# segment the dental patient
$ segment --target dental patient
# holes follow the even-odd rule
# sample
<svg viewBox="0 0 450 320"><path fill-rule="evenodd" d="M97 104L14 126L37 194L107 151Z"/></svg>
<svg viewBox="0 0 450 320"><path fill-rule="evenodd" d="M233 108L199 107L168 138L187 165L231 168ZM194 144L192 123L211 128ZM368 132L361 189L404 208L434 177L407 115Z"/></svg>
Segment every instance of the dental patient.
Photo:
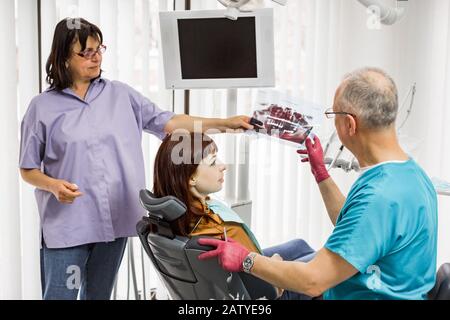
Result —
<svg viewBox="0 0 450 320"><path fill-rule="evenodd" d="M237 241L251 251L260 253L266 256L284 260L308 262L314 257L315 252L303 239L297 239L277 246L262 250L250 229L235 212L223 203L210 197L214 193L219 192L223 186L226 167L217 157L218 148L214 141L207 135L200 133L186 133L170 134L164 139L159 149L155 160L154 171L154 183L153 192L156 197L173 196L177 198L185 204L187 208L186 214L171 224L172 229L177 235L190 237L197 236L208 236L223 240ZM284 291L279 299L297 299L306 300L311 298L304 295L288 291Z"/></svg>

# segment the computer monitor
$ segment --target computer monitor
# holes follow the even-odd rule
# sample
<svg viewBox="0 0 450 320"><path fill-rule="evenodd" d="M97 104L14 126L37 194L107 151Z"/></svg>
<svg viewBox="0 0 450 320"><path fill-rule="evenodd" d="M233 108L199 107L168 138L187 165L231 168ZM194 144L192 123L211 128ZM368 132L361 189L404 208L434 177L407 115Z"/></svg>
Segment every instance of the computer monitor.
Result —
<svg viewBox="0 0 450 320"><path fill-rule="evenodd" d="M261 87L271 87L275 86L274 57L273 17L273 9L261 9L250 12L241 13L236 21L224 17L225 10L179 11L160 13L161 34L166 88L171 89L231 88Z"/></svg>

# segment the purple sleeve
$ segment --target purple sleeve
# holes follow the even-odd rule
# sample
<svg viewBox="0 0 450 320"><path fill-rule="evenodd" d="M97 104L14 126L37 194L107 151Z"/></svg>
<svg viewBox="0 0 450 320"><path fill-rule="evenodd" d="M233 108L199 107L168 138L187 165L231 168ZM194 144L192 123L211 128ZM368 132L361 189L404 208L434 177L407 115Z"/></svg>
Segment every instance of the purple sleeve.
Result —
<svg viewBox="0 0 450 320"><path fill-rule="evenodd" d="M151 133L157 136L162 140L166 135L164 129L168 121L173 118L175 114L169 111L162 110L155 104L148 99L143 97L141 108L142 108L142 112L143 130L147 132Z"/></svg>
<svg viewBox="0 0 450 320"><path fill-rule="evenodd" d="M174 113L169 111L165 111L161 109L147 98L131 87L127 86L129 91L130 99L133 105L133 109L136 114L136 118L140 120L141 129L147 132L153 134L161 139L163 139L166 135L164 129L168 121L176 115Z"/></svg>
<svg viewBox="0 0 450 320"><path fill-rule="evenodd" d="M22 121L21 128L20 156L19 159L19 167L23 169L40 169L43 158L45 146L44 142L42 141L29 125Z"/></svg>

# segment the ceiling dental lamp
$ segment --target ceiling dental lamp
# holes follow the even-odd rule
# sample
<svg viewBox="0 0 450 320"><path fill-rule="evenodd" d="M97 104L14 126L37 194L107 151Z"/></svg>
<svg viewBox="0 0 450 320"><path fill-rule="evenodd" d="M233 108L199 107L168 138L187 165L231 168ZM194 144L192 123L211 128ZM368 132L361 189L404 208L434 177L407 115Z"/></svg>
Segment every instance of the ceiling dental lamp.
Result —
<svg viewBox="0 0 450 320"><path fill-rule="evenodd" d="M408 0L396 0L396 7L390 7L382 3L378 0L358 0L361 4L368 8L373 14L379 15L381 23L385 25L393 25L398 21L405 15L406 11L406 5L408 2Z"/></svg>
<svg viewBox="0 0 450 320"><path fill-rule="evenodd" d="M245 5L246 5L250 2L252 2L252 0L218 0L221 4L227 8L227 12L225 14L226 17L232 20L237 20L238 17L240 12L247 12L252 10L250 9L246 9ZM272 1L284 6L287 2L287 0L272 0ZM250 8L251 6L252 5L247 6Z"/></svg>

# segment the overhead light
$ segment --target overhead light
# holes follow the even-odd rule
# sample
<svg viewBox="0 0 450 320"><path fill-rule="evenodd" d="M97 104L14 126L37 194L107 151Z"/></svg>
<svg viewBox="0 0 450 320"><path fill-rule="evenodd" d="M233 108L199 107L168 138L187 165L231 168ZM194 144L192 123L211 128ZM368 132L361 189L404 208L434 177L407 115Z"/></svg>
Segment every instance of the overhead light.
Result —
<svg viewBox="0 0 450 320"><path fill-rule="evenodd" d="M238 17L240 12L246 12L251 11L251 5L246 6L243 10L243 6L247 5L252 0L218 0L221 4L227 8L227 12L225 14L226 17L232 20L237 20ZM287 2L287 0L272 0L272 1L284 6Z"/></svg>
<svg viewBox="0 0 450 320"><path fill-rule="evenodd" d="M408 2L408 0L396 0L396 7L391 7L381 3L379 0L358 0L361 4L368 8L368 9L373 11L373 13L379 15L380 22L385 25L393 25L403 17L406 13L406 5Z"/></svg>

